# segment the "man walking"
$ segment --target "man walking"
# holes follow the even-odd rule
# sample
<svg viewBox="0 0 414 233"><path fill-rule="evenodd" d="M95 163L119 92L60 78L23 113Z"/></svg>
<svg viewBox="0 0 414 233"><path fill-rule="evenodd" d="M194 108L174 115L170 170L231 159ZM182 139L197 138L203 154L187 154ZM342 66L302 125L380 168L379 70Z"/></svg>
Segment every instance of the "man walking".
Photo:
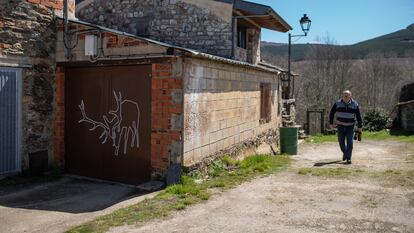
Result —
<svg viewBox="0 0 414 233"><path fill-rule="evenodd" d="M336 113L336 120L338 131L338 139L341 150L343 154L343 162L345 159L347 164L351 164L353 145L354 130L355 120L356 118L358 126L357 131L362 133L362 124L363 124L358 103L352 99L352 94L348 89L342 93L342 98L336 101L332 108L330 112L329 118L330 128L333 129L334 118Z"/></svg>

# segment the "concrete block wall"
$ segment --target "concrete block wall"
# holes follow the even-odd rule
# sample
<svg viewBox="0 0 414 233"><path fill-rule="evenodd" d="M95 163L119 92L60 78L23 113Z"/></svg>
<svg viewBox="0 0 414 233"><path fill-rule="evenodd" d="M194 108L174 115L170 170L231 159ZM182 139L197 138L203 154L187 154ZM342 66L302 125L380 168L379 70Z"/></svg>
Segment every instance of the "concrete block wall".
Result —
<svg viewBox="0 0 414 233"><path fill-rule="evenodd" d="M279 112L279 107L281 95L278 75L274 73L222 63L217 61L192 58L185 58L183 62L184 72L184 151L183 166L189 167L220 151L234 146L245 141L253 139L259 135L271 130L275 130L281 125L281 116ZM271 85L271 121L264 124L260 122L260 83L267 83Z"/></svg>

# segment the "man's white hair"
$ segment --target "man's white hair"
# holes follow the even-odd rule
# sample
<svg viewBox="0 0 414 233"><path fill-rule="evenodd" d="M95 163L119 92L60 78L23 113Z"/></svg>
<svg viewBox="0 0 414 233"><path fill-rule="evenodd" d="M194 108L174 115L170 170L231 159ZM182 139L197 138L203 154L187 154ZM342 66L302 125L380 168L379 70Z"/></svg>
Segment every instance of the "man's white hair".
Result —
<svg viewBox="0 0 414 233"><path fill-rule="evenodd" d="M352 96L352 92L350 90L347 90L343 91L343 94L350 94L348 95Z"/></svg>

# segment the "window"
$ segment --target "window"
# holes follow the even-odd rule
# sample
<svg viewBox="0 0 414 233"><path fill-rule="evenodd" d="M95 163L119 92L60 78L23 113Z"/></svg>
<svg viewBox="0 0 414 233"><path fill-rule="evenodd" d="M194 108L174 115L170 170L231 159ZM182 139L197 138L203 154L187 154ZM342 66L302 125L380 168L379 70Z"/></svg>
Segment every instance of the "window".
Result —
<svg viewBox="0 0 414 233"><path fill-rule="evenodd" d="M260 86L260 123L264 124L265 123L269 123L271 120L271 85L267 83L261 83Z"/></svg>
<svg viewBox="0 0 414 233"><path fill-rule="evenodd" d="M247 49L247 41L246 28L241 26L238 26L237 31L237 46L241 48Z"/></svg>
<svg viewBox="0 0 414 233"><path fill-rule="evenodd" d="M143 18L141 19L137 19L136 22L136 34L140 36L149 36L149 24L150 20L147 18Z"/></svg>

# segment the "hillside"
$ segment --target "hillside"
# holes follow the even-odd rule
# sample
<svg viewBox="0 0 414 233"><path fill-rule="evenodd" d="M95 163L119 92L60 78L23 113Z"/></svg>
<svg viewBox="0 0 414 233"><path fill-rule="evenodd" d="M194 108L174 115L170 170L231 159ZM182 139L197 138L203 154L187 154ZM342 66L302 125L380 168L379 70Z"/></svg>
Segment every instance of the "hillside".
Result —
<svg viewBox="0 0 414 233"><path fill-rule="evenodd" d="M371 53L380 52L398 57L414 57L414 23L406 28L389 34L355 44L353 45L337 46L348 51L352 58L362 58ZM262 42L262 53L266 56L287 56L288 48L287 44L276 43ZM292 47L292 60L304 60L306 54L315 44L294 44ZM328 45L332 47L336 45Z"/></svg>

